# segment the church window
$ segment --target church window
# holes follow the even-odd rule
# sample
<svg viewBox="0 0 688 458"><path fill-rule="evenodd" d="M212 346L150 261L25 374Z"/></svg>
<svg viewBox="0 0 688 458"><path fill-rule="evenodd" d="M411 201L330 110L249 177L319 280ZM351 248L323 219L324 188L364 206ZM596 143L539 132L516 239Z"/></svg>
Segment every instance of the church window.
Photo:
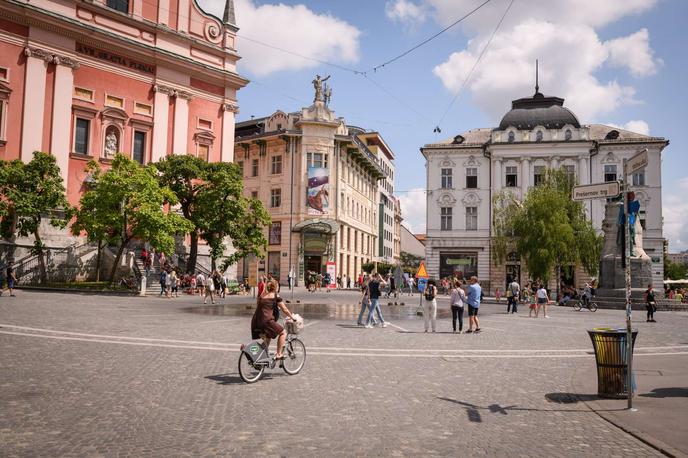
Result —
<svg viewBox="0 0 688 458"><path fill-rule="evenodd" d="M77 118L76 119L75 135L74 148L74 152L77 153L86 155L89 154L90 121L85 119Z"/></svg>
<svg viewBox="0 0 688 458"><path fill-rule="evenodd" d="M606 182L610 182L617 181L617 165L613 164L609 165L605 165L604 168L604 181Z"/></svg>
<svg viewBox="0 0 688 458"><path fill-rule="evenodd" d="M572 131L569 129L568 128L565 132L565 140L567 141L571 140L572 136Z"/></svg>
<svg viewBox="0 0 688 458"><path fill-rule="evenodd" d="M450 168L442 168L441 171L441 188L446 189L452 188L453 187L452 178L452 169Z"/></svg>
<svg viewBox="0 0 688 458"><path fill-rule="evenodd" d="M543 135L542 131L538 130L536 133L536 141L539 142L543 140Z"/></svg>
<svg viewBox="0 0 688 458"><path fill-rule="evenodd" d="M145 163L146 137L146 132L136 130L134 133L133 151L132 152L133 160L141 164Z"/></svg>
<svg viewBox="0 0 688 458"><path fill-rule="evenodd" d="M534 166L534 178L533 180L534 186L538 186L542 183L544 179L545 167L543 166Z"/></svg>
<svg viewBox="0 0 688 458"><path fill-rule="evenodd" d="M517 187L518 185L517 174L517 167L515 166L507 166L506 169L506 179L505 181L506 187Z"/></svg>
<svg viewBox="0 0 688 458"><path fill-rule="evenodd" d="M466 230L478 230L477 223L477 207L466 207Z"/></svg>
<svg viewBox="0 0 688 458"><path fill-rule="evenodd" d="M477 168L467 168L466 171L466 188L476 188L478 187L478 183Z"/></svg>
<svg viewBox="0 0 688 458"><path fill-rule="evenodd" d="M446 231L448 230L452 230L452 207L441 207L441 225L440 230Z"/></svg>
<svg viewBox="0 0 688 458"><path fill-rule="evenodd" d="M129 0L106 0L106 5L110 8L123 13L128 13L129 11Z"/></svg>
<svg viewBox="0 0 688 458"><path fill-rule="evenodd" d="M508 134L508 141L509 143L513 143L515 140L515 133L512 131L511 130Z"/></svg>

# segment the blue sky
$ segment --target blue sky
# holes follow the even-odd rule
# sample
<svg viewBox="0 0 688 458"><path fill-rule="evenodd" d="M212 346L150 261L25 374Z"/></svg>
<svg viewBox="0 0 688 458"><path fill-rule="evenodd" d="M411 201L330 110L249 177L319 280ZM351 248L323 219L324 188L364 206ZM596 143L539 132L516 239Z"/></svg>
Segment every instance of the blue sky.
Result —
<svg viewBox="0 0 688 458"><path fill-rule="evenodd" d="M240 120L269 114L276 110L294 111L312 103L312 76L330 74L333 93L331 108L350 123L379 131L396 154L397 180L395 185L405 208L407 221L414 231L424 231L424 162L418 148L424 144L455 135L470 128L495 126L514 98L532 95L535 57L540 59L542 93L564 97L582 123L612 123L670 139L671 143L663 154L663 200L666 236L672 250L688 249L688 228L682 224L688 211L688 169L685 110L688 105L686 79L688 67L684 45L688 40L684 23L688 16L688 2L680 0L516 0L463 91L450 107L450 103L511 0L493 0L466 21L409 55L365 77L258 44L255 40L310 57L358 70L367 70L402 52L450 24L485 0L332 0L275 2L252 0L235 0L240 31L237 45L240 56L239 71L253 82L239 92ZM201 6L220 15L225 0L200 0ZM432 132L437 124L443 129L440 135Z"/></svg>

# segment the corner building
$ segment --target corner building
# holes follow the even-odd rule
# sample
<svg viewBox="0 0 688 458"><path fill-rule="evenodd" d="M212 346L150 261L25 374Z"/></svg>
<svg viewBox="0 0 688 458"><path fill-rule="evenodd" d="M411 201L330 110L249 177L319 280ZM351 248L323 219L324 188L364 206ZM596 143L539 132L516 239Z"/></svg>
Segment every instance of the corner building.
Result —
<svg viewBox="0 0 688 458"><path fill-rule="evenodd" d="M421 152L426 160L427 188L427 216L426 260L430 276L447 277L458 271L465 276L477 275L486 289L492 294L497 286L504 290L508 278L514 278L522 284L530 278L525 264L515 252L509 254L504 265L494 265L491 255L492 196L502 190L508 190L517 200L522 200L531 186L537 186L546 169L564 168L579 185L622 180L624 160L647 148L649 159L648 167L629 178L631 186L641 204L640 218L643 229L643 247L652 260L653 281L657 286L663 281L663 245L661 191L661 154L669 142L663 138L644 135L600 124L582 125L574 114L564 106L564 99L542 95L537 89L535 95L513 101L511 110L504 115L498 127L472 129L442 142L423 145ZM599 199L585 202L587 213L597 231L601 233L606 201ZM589 278L579 266L570 265L562 268L562 280L581 288ZM556 275L551 275L550 287L556 287Z"/></svg>
<svg viewBox="0 0 688 458"><path fill-rule="evenodd" d="M263 261L250 256L239 262L238 278L248 278L269 273L286 285L290 269L294 272L297 284L303 283L305 271L334 274L333 278L344 275L351 280L352 285L365 263L382 261L384 247L393 244L394 219L382 219L381 189L389 176L394 173L393 154L380 134L349 125L316 96L314 104L298 112L286 113L278 110L270 116L237 123L234 159L243 170L245 194L262 200L273 219L268 232L268 253ZM380 242L383 225L390 233L389 244ZM392 187L384 193L391 194Z"/></svg>
<svg viewBox="0 0 688 458"><path fill-rule="evenodd" d="M71 204L77 204L87 176L84 170L88 160L95 159L106 167L116 153L121 153L143 164L156 161L169 154L191 154L209 161L232 161L234 150L234 124L237 111L236 92L248 82L236 72L237 53L235 46L236 31L233 0L227 0L223 19L205 13L194 0L108 0L76 1L40 0L33 1L3 0L0 4L0 159L31 161L33 151L48 152L56 157Z"/></svg>

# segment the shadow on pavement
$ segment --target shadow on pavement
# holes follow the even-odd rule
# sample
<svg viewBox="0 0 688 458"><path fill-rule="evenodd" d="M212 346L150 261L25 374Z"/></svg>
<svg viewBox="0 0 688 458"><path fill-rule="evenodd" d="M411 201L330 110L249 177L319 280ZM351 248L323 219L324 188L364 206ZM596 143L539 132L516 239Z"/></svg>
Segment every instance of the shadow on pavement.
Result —
<svg viewBox="0 0 688 458"><path fill-rule="evenodd" d="M241 385L245 384L239 375L240 374L233 374L222 374L205 376L205 378L209 380L216 381L218 385L232 385L237 384ZM269 380L276 377L281 377L287 374L280 372L268 372L266 371L261 378L260 381Z"/></svg>
<svg viewBox="0 0 688 458"><path fill-rule="evenodd" d="M657 388L648 393L638 395L644 397L659 398L682 397L688 397L688 388L670 387L668 388Z"/></svg>

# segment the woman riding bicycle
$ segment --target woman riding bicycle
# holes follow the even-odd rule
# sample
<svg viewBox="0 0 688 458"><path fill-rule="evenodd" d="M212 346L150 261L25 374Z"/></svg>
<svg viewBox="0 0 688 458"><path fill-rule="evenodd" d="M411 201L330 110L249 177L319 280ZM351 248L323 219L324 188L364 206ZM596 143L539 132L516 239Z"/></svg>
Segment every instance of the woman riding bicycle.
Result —
<svg viewBox="0 0 688 458"><path fill-rule="evenodd" d="M283 327L279 324L275 318L274 309L278 308L293 320L296 321L295 317L288 309L281 298L277 294L278 285L276 281L272 280L267 283L263 295L258 298L256 310L251 322L252 339L259 339L261 333L265 335L266 349L269 345L271 339L278 338L275 359L278 360L284 358L282 354L286 338L286 332Z"/></svg>

